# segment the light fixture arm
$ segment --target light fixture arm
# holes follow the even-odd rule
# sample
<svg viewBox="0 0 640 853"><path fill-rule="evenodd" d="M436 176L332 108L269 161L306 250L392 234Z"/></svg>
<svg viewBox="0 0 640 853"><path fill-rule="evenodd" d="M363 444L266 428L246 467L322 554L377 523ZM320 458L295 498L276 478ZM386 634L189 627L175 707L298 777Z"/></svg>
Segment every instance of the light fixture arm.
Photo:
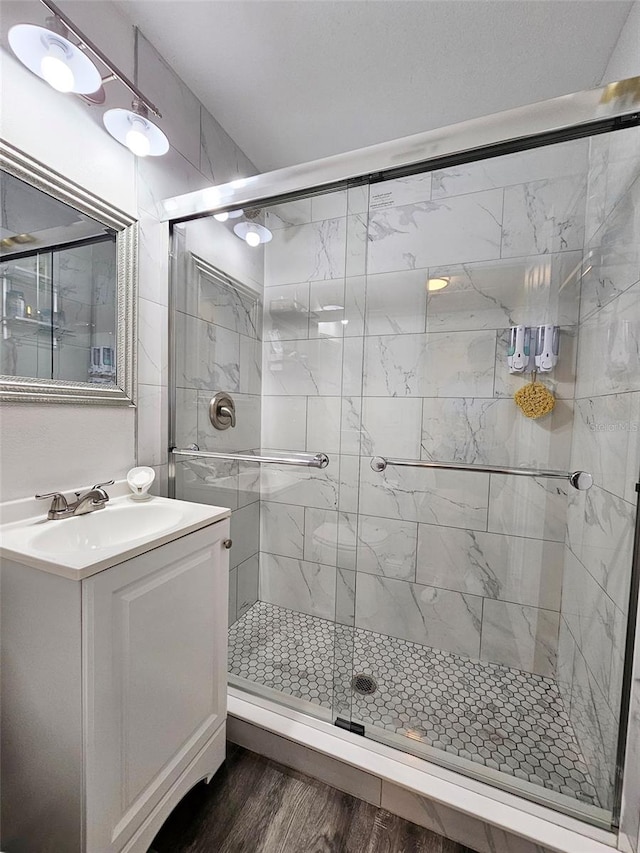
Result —
<svg viewBox="0 0 640 853"><path fill-rule="evenodd" d="M93 42L85 36L57 5L49 0L39 0L57 19L63 23L68 30L80 43L80 47L88 49L112 73L103 79L103 83L117 78L147 110L159 118L163 117L157 107L148 99L126 75L117 68Z"/></svg>

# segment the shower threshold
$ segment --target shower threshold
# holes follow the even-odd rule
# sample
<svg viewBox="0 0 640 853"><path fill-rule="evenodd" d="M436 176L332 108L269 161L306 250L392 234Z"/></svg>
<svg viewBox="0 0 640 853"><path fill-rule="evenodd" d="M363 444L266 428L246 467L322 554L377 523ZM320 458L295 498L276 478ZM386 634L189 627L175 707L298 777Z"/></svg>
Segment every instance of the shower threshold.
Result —
<svg viewBox="0 0 640 853"><path fill-rule="evenodd" d="M417 755L425 747L443 751L457 761L462 759L534 785L597 807L601 805L582 756L556 683L551 679L492 663L472 659L362 629L356 629L260 601L253 605L229 630L229 671L232 676L318 707L321 716L349 718L365 726L366 734L394 745ZM370 676L376 683L375 692L363 695L352 688L355 676Z"/></svg>

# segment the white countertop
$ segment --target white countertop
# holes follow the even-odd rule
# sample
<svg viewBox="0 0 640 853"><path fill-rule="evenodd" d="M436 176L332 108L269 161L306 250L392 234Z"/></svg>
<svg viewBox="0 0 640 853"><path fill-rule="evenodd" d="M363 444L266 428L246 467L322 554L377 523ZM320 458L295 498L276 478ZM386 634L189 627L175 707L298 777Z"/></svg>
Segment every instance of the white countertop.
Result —
<svg viewBox="0 0 640 853"><path fill-rule="evenodd" d="M47 520L48 502L36 501L32 498L0 504L0 557L74 580L81 580L171 541L230 517L231 511L227 508L157 497L142 502L134 501L120 482L108 489L111 498L104 508L83 516L54 520ZM114 533L100 536L100 541L81 548L62 545L54 549L42 545L39 540L54 530L64 533L63 539L78 539L86 523L96 525L91 516L101 516L100 523L114 521ZM158 509L157 518L161 521L153 532L139 535L130 532L124 541L117 541L119 520L127 516L127 520L135 519L135 513L141 509L146 519L154 517L154 508ZM63 531L61 525L68 525Z"/></svg>

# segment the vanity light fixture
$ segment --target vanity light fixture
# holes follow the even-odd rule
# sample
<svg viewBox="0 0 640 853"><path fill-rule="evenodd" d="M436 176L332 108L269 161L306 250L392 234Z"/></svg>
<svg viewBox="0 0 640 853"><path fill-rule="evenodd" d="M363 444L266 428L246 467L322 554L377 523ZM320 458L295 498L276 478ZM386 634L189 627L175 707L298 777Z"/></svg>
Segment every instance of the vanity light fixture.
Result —
<svg viewBox="0 0 640 853"><path fill-rule="evenodd" d="M39 0L51 13L44 27L31 24L19 24L9 29L8 40L12 51L27 68L60 92L79 94L88 104L103 104L106 97L103 84L117 79L133 96L132 110L112 109L103 114L103 122L108 132L137 156L161 156L169 150L169 142L164 132L149 119L150 112L161 119L161 114L155 105L143 95L134 83L115 66L101 50L82 33L62 10L50 0ZM109 72L104 78L88 54L92 54Z"/></svg>
<svg viewBox="0 0 640 853"><path fill-rule="evenodd" d="M240 238L246 241L249 246L256 247L262 243L266 243L272 240L273 236L272 232L267 228L257 223L249 221L245 221L236 224L233 229L235 234Z"/></svg>
<svg viewBox="0 0 640 853"><path fill-rule="evenodd" d="M118 141L125 146L135 155L140 157L153 156L161 156L169 150L169 142L163 131L148 119L148 109L143 102L135 97L131 110L119 108L108 110L103 117L103 122L108 132Z"/></svg>
<svg viewBox="0 0 640 853"><path fill-rule="evenodd" d="M436 277L432 278L429 278L427 282L427 290L430 292L438 291L443 289L449 285L450 281L449 277Z"/></svg>
<svg viewBox="0 0 640 853"><path fill-rule="evenodd" d="M67 93L88 94L96 92L102 85L101 75L94 63L75 45L63 35L51 29L30 24L19 24L10 29L8 35L9 44L14 54L27 68L46 82L59 92Z"/></svg>

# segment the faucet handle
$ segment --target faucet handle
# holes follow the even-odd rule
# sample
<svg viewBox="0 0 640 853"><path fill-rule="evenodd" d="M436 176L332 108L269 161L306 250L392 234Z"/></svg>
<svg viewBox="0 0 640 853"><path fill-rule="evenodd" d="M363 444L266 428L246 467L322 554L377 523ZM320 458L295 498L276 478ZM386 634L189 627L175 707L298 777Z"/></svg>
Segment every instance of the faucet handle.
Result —
<svg viewBox="0 0 640 853"><path fill-rule="evenodd" d="M112 478L112 480L94 485L91 489L98 489L104 487L104 486L113 485L115 481Z"/></svg>
<svg viewBox="0 0 640 853"><path fill-rule="evenodd" d="M57 513L66 511L68 507L68 504L65 496L58 492L48 493L40 495L36 493L35 498L40 500L49 498L53 498L50 510L53 513Z"/></svg>

